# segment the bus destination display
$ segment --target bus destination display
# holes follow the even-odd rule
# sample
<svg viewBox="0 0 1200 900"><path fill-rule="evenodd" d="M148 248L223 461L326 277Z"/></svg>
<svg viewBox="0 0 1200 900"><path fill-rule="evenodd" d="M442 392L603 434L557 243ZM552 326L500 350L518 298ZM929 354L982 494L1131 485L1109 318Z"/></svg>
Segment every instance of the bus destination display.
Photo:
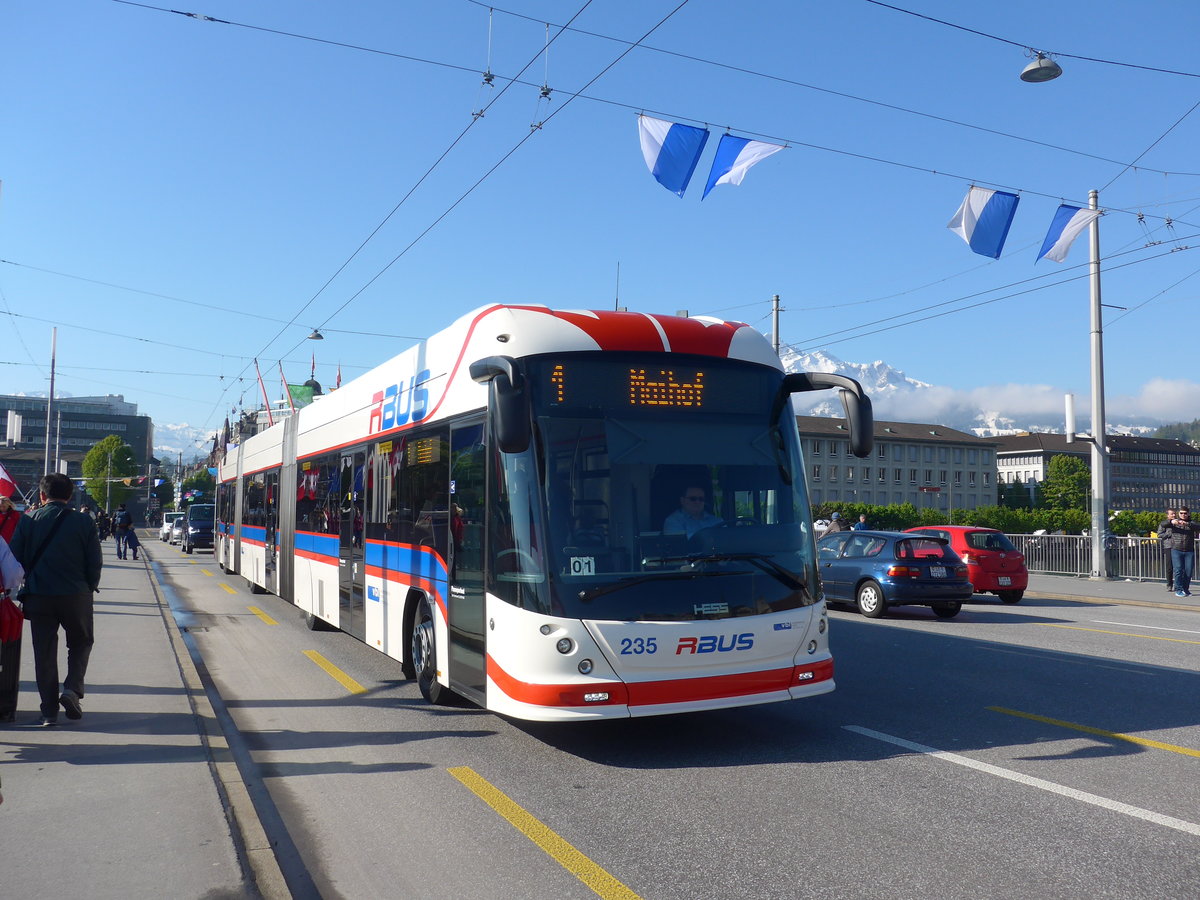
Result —
<svg viewBox="0 0 1200 900"><path fill-rule="evenodd" d="M619 363L615 361L598 362L583 359L560 362L547 361L540 375L534 374L535 383L540 381L543 401L551 408L589 408L632 409L687 412L738 409L744 407L747 397L759 396L769 389L763 380L770 374L753 367L718 365L698 367L694 365L640 365L635 361Z"/></svg>

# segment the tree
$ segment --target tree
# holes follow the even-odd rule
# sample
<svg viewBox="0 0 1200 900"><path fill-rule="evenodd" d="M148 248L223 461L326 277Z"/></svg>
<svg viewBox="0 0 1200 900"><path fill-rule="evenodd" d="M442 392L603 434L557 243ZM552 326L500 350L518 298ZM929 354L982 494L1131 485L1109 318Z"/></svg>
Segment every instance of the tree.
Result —
<svg viewBox="0 0 1200 900"><path fill-rule="evenodd" d="M1039 487L1039 507L1048 510L1075 510L1086 511L1091 480L1090 467L1086 462L1075 456L1061 454L1051 457L1047 467L1047 476Z"/></svg>
<svg viewBox="0 0 1200 900"><path fill-rule="evenodd" d="M110 509L124 501L127 496L132 493L131 489L115 479L129 478L136 474L137 465L132 448L116 435L109 435L94 445L85 456L82 465L85 487L88 492L102 502Z"/></svg>
<svg viewBox="0 0 1200 900"><path fill-rule="evenodd" d="M194 473L183 480L181 484L181 490L183 498L181 502L185 507L192 502L214 502L215 479L205 468ZM192 497L187 497L189 492L194 493Z"/></svg>

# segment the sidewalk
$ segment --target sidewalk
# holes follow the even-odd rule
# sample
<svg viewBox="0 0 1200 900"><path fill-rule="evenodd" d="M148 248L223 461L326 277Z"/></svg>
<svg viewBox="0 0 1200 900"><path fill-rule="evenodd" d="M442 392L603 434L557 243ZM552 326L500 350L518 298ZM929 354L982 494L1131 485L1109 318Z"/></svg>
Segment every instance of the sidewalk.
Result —
<svg viewBox="0 0 1200 900"><path fill-rule="evenodd" d="M2 881L4 896L25 898L234 897L289 896L281 882L272 882L273 855L261 831L190 656L146 560L117 560L113 540L103 542L104 570L95 608L95 643L88 670L83 719L73 722L60 713L57 727L35 727L39 714L28 625L25 630L21 664L21 689L16 724L0 726L0 763L4 800L0 808L0 832L8 859ZM60 674L65 672L65 645L60 636ZM146 531L142 543L157 542L157 535Z"/></svg>
<svg viewBox="0 0 1200 900"><path fill-rule="evenodd" d="M1084 577L1030 574L1026 597L1033 598L1068 600L1099 604L1114 603L1200 611L1200 594L1182 598L1176 597L1173 592L1168 592L1163 581L1148 582L1112 579L1108 580L1094 580ZM1195 584L1194 589L1200 592L1200 584Z"/></svg>

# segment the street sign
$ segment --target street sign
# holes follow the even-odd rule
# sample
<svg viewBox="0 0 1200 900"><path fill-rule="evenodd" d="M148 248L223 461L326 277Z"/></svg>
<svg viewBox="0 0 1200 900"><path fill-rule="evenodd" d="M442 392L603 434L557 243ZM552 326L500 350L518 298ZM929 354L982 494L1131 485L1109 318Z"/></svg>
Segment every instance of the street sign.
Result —
<svg viewBox="0 0 1200 900"><path fill-rule="evenodd" d="M940 487L920 487L918 491L925 493L936 493L940 492Z"/></svg>

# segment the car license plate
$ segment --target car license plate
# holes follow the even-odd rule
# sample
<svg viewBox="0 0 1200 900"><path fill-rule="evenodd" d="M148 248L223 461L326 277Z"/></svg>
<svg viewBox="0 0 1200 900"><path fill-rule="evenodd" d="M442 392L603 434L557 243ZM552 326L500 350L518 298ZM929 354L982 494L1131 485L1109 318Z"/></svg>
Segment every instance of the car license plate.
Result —
<svg viewBox="0 0 1200 900"><path fill-rule="evenodd" d="M934 578L946 578L946 568L943 566L930 566L930 575Z"/></svg>
<svg viewBox="0 0 1200 900"><path fill-rule="evenodd" d="M997 580L999 586L1011 586L1011 577L1007 576L999 576Z"/></svg>

